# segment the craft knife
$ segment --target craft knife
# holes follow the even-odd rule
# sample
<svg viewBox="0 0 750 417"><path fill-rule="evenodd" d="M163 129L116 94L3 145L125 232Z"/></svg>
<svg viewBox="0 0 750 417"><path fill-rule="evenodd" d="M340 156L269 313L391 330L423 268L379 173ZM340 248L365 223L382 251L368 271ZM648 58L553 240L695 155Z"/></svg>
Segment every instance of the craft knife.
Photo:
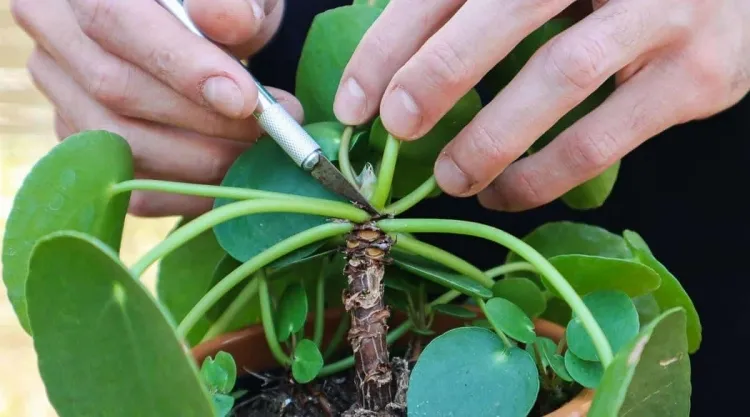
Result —
<svg viewBox="0 0 750 417"><path fill-rule="evenodd" d="M325 187L359 205L372 214L379 214L369 202L323 154L321 148L317 143L253 76L249 73L258 90L258 103L253 115L264 130L291 158L299 167L308 172ZM180 0L157 0L158 3L183 23L186 28L198 36L210 41L196 26L189 17ZM218 47L227 53L226 48L214 43Z"/></svg>

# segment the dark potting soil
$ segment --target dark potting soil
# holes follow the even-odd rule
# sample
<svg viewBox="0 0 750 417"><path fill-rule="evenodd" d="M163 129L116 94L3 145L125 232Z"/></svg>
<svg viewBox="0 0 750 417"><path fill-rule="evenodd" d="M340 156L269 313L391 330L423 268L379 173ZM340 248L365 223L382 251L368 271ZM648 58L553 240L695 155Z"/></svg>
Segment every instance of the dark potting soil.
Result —
<svg viewBox="0 0 750 417"><path fill-rule="evenodd" d="M392 417L406 417L405 399L408 386L408 376L415 362L407 362L397 358L394 361L394 378L398 384L396 397L392 409L388 412L378 414L356 409L355 403L357 395L354 384L354 370L350 369L313 382L309 384L296 384L288 371L279 369L268 373L244 375L237 380L236 389L247 392L237 400L231 417ZM583 389L574 383L561 386L556 392L540 389L537 401L528 416L535 417L543 416L557 409L578 394Z"/></svg>

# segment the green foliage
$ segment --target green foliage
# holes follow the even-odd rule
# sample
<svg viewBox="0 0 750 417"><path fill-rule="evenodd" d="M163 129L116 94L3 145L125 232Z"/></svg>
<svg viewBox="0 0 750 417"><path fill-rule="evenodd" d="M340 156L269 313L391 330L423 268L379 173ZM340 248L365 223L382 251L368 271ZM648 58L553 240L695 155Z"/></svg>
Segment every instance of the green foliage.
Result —
<svg viewBox="0 0 750 417"><path fill-rule="evenodd" d="M97 239L79 232L56 232L40 240L31 254L28 282L28 310L39 367L50 401L60 417L79 417L105 414L112 417L153 416L186 416L205 417L213 413L210 397L201 383L196 366L181 344L164 310L151 297L147 290L131 276L108 245Z"/></svg>
<svg viewBox="0 0 750 417"><path fill-rule="evenodd" d="M542 314L547 308L547 302L539 287L530 280L526 278L506 278L497 281L493 287L493 296L505 298L519 307L531 318L535 318Z"/></svg>
<svg viewBox="0 0 750 417"><path fill-rule="evenodd" d="M308 339L303 339L298 343L294 352L292 367L293 376L298 383L307 383L311 381L317 376L324 364L323 357L316 344L312 341Z"/></svg>
<svg viewBox="0 0 750 417"><path fill-rule="evenodd" d="M61 230L78 231L100 239L114 250L119 251L125 217L129 202L129 193L113 195L111 188L115 183L133 178L133 165L130 149L126 141L118 135L103 131L85 131L68 138L54 147L51 151L37 162L24 180L15 197L4 231L2 261L3 280L7 289L9 299L21 324L26 331L30 332L29 322L27 314L26 285L29 261L34 244L46 235Z"/></svg>
<svg viewBox="0 0 750 417"><path fill-rule="evenodd" d="M446 304L439 304L434 306L433 310L438 313L459 318L468 319L472 319L476 317L476 313L463 307L458 305Z"/></svg>
<svg viewBox="0 0 750 417"><path fill-rule="evenodd" d="M495 333L477 327L461 327L446 332L432 340L425 348L411 374L407 394L409 417L448 415L519 417L527 416L536 400L540 385L535 362L527 352L516 347L507 348Z"/></svg>
<svg viewBox="0 0 750 417"><path fill-rule="evenodd" d="M564 356L565 369L574 381L587 388L594 389L598 387L603 373L603 367L601 363L597 361L588 361L580 358L570 350L567 350Z"/></svg>
<svg viewBox="0 0 750 417"><path fill-rule="evenodd" d="M635 297L650 293L658 288L661 283L659 275L652 269L640 263L628 260L586 255L571 254L555 256L549 259L552 264L570 283L579 294L585 295L595 291L616 290L624 292L631 297ZM560 295L552 286L546 285L547 289L556 296Z"/></svg>
<svg viewBox="0 0 750 417"><path fill-rule="evenodd" d="M487 301L485 309L487 318L493 326L514 339L526 343L533 343L536 339L533 322L529 318L518 306L507 300L499 297L495 297Z"/></svg>
<svg viewBox="0 0 750 417"><path fill-rule="evenodd" d="M216 354L215 359L209 357L205 359L201 368L200 372L204 382L211 396L215 411L217 417L225 417L229 416L235 401L234 397L230 395L234 387L236 381L237 373L236 365L232 356L225 352L221 351Z"/></svg>
<svg viewBox="0 0 750 417"><path fill-rule="evenodd" d="M279 341L285 341L293 334L299 331L304 325L307 316L308 308L308 301L305 289L300 283L293 283L287 287L282 296L278 307L277 334Z"/></svg>
<svg viewBox="0 0 750 417"><path fill-rule="evenodd" d="M455 290L472 297L488 298L492 297L492 293L490 289L486 288L469 278L432 261L418 256L394 251L393 256L395 265L407 271L448 288Z"/></svg>
<svg viewBox="0 0 750 417"><path fill-rule="evenodd" d="M551 368L554 373L563 380L570 382L572 379L565 366L564 357L557 352L557 346L553 340L545 337L537 337L533 345L527 345L530 346L535 346L541 357L544 366Z"/></svg>

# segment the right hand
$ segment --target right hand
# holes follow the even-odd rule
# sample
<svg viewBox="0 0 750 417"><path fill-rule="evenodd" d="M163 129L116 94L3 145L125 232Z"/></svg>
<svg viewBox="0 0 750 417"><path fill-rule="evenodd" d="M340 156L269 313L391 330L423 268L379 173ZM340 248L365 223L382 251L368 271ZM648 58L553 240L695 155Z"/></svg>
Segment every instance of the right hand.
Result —
<svg viewBox="0 0 750 417"><path fill-rule="evenodd" d="M132 148L137 178L146 178L218 185L234 159L263 133L252 115L257 102L257 90L243 67L210 42L191 33L174 17L153 0L11 0L14 19L34 39L36 46L28 61L28 68L35 84L56 109L55 129L60 140L79 131L101 129L112 131L124 137ZM225 46L237 57L246 58L264 46L278 29L284 10L284 0L185 0L186 6L192 19L205 35ZM211 199L157 193L133 192L129 212L139 216L197 215L210 210ZM291 94L269 87L269 91L300 122L302 118L302 107Z"/></svg>

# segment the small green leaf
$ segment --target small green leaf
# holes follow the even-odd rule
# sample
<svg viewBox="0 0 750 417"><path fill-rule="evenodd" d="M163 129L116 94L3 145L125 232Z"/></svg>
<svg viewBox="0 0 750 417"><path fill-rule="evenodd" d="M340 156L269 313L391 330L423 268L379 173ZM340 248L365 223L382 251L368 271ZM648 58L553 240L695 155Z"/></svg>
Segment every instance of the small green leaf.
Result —
<svg viewBox="0 0 750 417"><path fill-rule="evenodd" d="M292 370L293 375L296 381L303 384L311 381L317 376L324 364L323 358L316 344L312 341L308 339L303 339L298 342L293 355Z"/></svg>
<svg viewBox="0 0 750 417"><path fill-rule="evenodd" d="M204 360L201 369L201 374L206 382L210 390L220 393L229 394L232 390L236 381L237 374L236 365L231 354L223 351L219 351L214 358L208 357Z"/></svg>
<svg viewBox="0 0 750 417"><path fill-rule="evenodd" d="M680 307L684 309L687 317L687 332L689 352L694 353L699 349L702 339L702 327L699 316L691 299L677 278L660 262L653 255L643 239L636 232L628 231L624 235L627 242L636 257L640 262L656 271L661 276L661 286L656 290L652 294L661 309L665 311L675 307Z"/></svg>
<svg viewBox="0 0 750 417"><path fill-rule="evenodd" d="M662 311L653 295L654 294L646 294L641 296L635 297L632 300L635 306L639 316L640 326L642 328L660 315Z"/></svg>
<svg viewBox="0 0 750 417"><path fill-rule="evenodd" d="M475 117L482 108L480 95L472 88L439 120L433 128L418 140L410 141L405 141L400 144L399 156L414 162L434 166L436 159L445 146ZM372 147L380 152L384 151L388 134L379 116L373 123L371 130L369 142ZM395 177L393 181L398 181L400 177Z"/></svg>
<svg viewBox="0 0 750 417"><path fill-rule="evenodd" d="M557 346L553 340L545 337L537 337L535 344L539 349L543 364L546 368L548 367L552 369L555 374L565 381L572 382L572 378L565 367L564 357L557 353Z"/></svg>
<svg viewBox="0 0 750 417"><path fill-rule="evenodd" d="M282 342L287 340L291 334L298 332L303 327L307 317L308 309L308 300L304 286L299 283L293 283L286 288L282 296L277 309L277 334L278 340Z"/></svg>
<svg viewBox="0 0 750 417"><path fill-rule="evenodd" d="M452 304L439 304L432 307L435 312L450 316L467 319L472 319L476 317L476 313L461 306Z"/></svg>
<svg viewBox="0 0 750 417"><path fill-rule="evenodd" d="M582 359L575 355L572 351L568 350L564 356L564 360L565 368L572 379L581 385L587 388L593 389L597 388L602 378L603 372L603 367L601 363L597 361L587 361Z"/></svg>
<svg viewBox="0 0 750 417"><path fill-rule="evenodd" d="M558 255L549 259L550 263L560 272L580 296L596 291L613 290L621 291L632 297L646 294L658 288L661 282L659 275L652 269L638 262L622 259L609 258L587 255ZM560 297L559 292L545 282L548 289L553 295Z"/></svg>
<svg viewBox="0 0 750 417"><path fill-rule="evenodd" d="M637 312L630 298L624 293L617 291L599 291L583 296L582 299L601 328L612 349L616 353L639 333L639 321ZM579 318L574 316L567 326L566 335L569 350L582 359L588 361L595 361L599 360L595 347Z"/></svg>
<svg viewBox="0 0 750 417"><path fill-rule="evenodd" d="M239 157L230 168L222 183L223 186L255 189L293 194L339 201L346 201L341 197L327 190L314 178L296 165L281 148L269 138L264 137ZM244 262L284 239L313 227L323 224L327 221L324 217L312 215L285 213L264 213L245 216L227 221L214 227L218 242L235 259ZM285 258L287 263L296 259L302 259L314 253L323 243L308 246ZM234 200L217 198L213 207L218 208Z"/></svg>
<svg viewBox="0 0 750 417"><path fill-rule="evenodd" d="M650 417L686 417L690 415L690 398L692 391L690 375L691 370L686 333L686 317L684 309L678 307L665 312L643 329L637 338L630 343L628 347L619 352L605 371L590 408L588 416L593 417L629 416Z"/></svg>
<svg viewBox="0 0 750 417"><path fill-rule="evenodd" d="M531 318L535 318L542 314L548 306L545 298L538 286L532 281L526 278L504 278L496 282L492 290L495 297L501 297L506 299L517 305Z"/></svg>
<svg viewBox="0 0 750 417"><path fill-rule="evenodd" d="M235 402L235 398L229 395L221 394L217 393L212 395L212 400L214 407L216 417L228 417L232 411Z"/></svg>
<svg viewBox="0 0 750 417"><path fill-rule="evenodd" d="M175 322L180 322L203 296L215 285L214 270L219 262L225 257L226 253L218 243L212 230L208 230L195 237L162 258L158 265L158 272L156 284L156 292L159 300L167 309ZM207 317L202 317L186 337L188 344L193 347L200 342L213 321ZM191 219L181 219L172 231L176 230L186 224Z"/></svg>
<svg viewBox="0 0 750 417"><path fill-rule="evenodd" d="M494 333L478 327L459 327L437 337L429 343L421 354L411 374L407 394L407 400L409 417L458 416L478 416L521 417L529 415L539 392L539 378L534 360L527 352L516 347L508 349Z"/></svg>
<svg viewBox="0 0 750 417"><path fill-rule="evenodd" d="M303 46L297 69L295 95L302 105L307 123L312 123L336 120L333 110L333 101L346 66L363 36L381 13L381 9L364 5L352 5L331 9L317 15L312 23Z"/></svg>
<svg viewBox="0 0 750 417"><path fill-rule="evenodd" d="M45 237L34 247L30 263L28 285L28 309L40 374L44 382L48 398L60 417L92 416L105 414L109 417L166 416L205 417L213 414L213 407L208 392L202 383L194 360L179 339L165 310L153 300L148 290L130 274L110 247L96 238L77 232L57 232Z"/></svg>
<svg viewBox="0 0 750 417"><path fill-rule="evenodd" d="M407 271L448 288L455 290L472 297L491 298L492 294L491 290L485 287L473 280L432 261L418 256L401 252L393 252L392 255L395 265Z"/></svg>
<svg viewBox="0 0 750 417"><path fill-rule="evenodd" d="M123 228L129 202L129 193L112 194L111 187L120 182L134 178L131 149L123 137L104 131L85 131L66 138L35 164L15 196L4 231L2 261L2 272L9 299L23 329L30 333L26 303L26 283L28 272L28 265L32 249L37 240L50 233L65 230L79 231L98 238L114 250L119 251Z"/></svg>
<svg viewBox="0 0 750 417"><path fill-rule="evenodd" d="M547 307L543 314L539 317L541 318L566 327L572 316L572 311L570 307L563 299L557 298L550 298L547 302Z"/></svg>
<svg viewBox="0 0 750 417"><path fill-rule="evenodd" d="M533 322L518 306L507 300L499 297L495 297L486 302L486 308L487 318L493 325L512 338L524 343L533 343L536 338Z"/></svg>

